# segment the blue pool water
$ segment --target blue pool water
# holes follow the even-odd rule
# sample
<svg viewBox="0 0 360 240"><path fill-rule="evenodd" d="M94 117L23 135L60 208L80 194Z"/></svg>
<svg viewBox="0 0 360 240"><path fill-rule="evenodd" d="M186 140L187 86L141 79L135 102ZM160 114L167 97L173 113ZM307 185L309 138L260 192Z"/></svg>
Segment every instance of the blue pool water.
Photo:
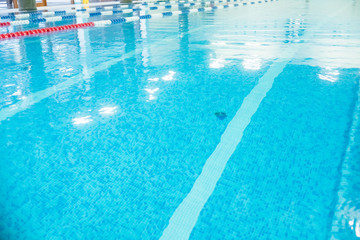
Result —
<svg viewBox="0 0 360 240"><path fill-rule="evenodd" d="M105 27L55 33L39 36L0 41L0 239L251 239L360 239L360 76L360 2L355 0L321 1L280 0L241 7L146 20Z"/></svg>

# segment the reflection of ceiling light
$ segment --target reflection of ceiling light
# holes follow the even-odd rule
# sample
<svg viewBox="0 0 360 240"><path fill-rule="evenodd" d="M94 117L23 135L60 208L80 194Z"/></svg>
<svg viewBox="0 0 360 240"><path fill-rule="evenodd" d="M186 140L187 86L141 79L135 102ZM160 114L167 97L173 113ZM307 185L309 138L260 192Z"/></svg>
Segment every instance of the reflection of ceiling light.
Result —
<svg viewBox="0 0 360 240"><path fill-rule="evenodd" d="M332 82L336 82L338 79L339 71L331 67L326 67L320 72L322 73L318 74L319 79L320 79Z"/></svg>
<svg viewBox="0 0 360 240"><path fill-rule="evenodd" d="M211 59L212 62L210 63L209 67L212 68L221 68L225 66L225 60L221 59Z"/></svg>
<svg viewBox="0 0 360 240"><path fill-rule="evenodd" d="M155 100L157 98L153 95L149 95L149 97L148 101Z"/></svg>
<svg viewBox="0 0 360 240"><path fill-rule="evenodd" d="M94 120L91 119L91 116L85 116L87 117L74 118L73 120L73 124L77 125L82 124L86 124Z"/></svg>
<svg viewBox="0 0 360 240"><path fill-rule="evenodd" d="M245 69L254 70L259 70L261 67L261 59L253 58L255 59L244 59L242 64Z"/></svg>
<svg viewBox="0 0 360 240"><path fill-rule="evenodd" d="M356 221L353 219L348 222L350 226L351 230L355 230L355 235L358 237L360 237L360 221Z"/></svg>
<svg viewBox="0 0 360 240"><path fill-rule="evenodd" d="M116 106L114 107L104 107L100 109L99 108L99 113L102 115L111 115L115 113L116 113L117 106L116 108Z"/></svg>
<svg viewBox="0 0 360 240"><path fill-rule="evenodd" d="M145 91L149 92L147 93L153 94L159 90L159 88L154 88L156 89L145 89Z"/></svg>
<svg viewBox="0 0 360 240"><path fill-rule="evenodd" d="M3 87L7 87L16 86L15 84L6 84L8 85L4 85Z"/></svg>
<svg viewBox="0 0 360 240"><path fill-rule="evenodd" d="M173 75L169 75L171 74L167 75L166 74L163 78L162 76L162 80L167 81L173 80Z"/></svg>
<svg viewBox="0 0 360 240"><path fill-rule="evenodd" d="M173 76L174 76L176 72L172 71L169 71L169 74L164 76L163 78L162 76L162 80L166 81L170 81L173 80Z"/></svg>
<svg viewBox="0 0 360 240"><path fill-rule="evenodd" d="M334 77L333 76L329 75L318 74L318 76L320 79L332 82L334 82L338 79Z"/></svg>
<svg viewBox="0 0 360 240"><path fill-rule="evenodd" d="M21 94L21 90L19 89L10 96L20 96Z"/></svg>
<svg viewBox="0 0 360 240"><path fill-rule="evenodd" d="M150 94L148 97L149 97L147 101L151 101L157 99L157 97L152 94L156 93L159 89L159 88L150 89L148 88L144 90ZM174 75L174 72L173 73Z"/></svg>

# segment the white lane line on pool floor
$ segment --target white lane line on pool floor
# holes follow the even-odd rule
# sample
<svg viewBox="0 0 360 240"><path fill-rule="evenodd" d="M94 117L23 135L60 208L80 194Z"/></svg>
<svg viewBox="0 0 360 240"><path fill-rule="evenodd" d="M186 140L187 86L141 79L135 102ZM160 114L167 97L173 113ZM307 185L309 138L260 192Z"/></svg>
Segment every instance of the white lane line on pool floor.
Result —
<svg viewBox="0 0 360 240"><path fill-rule="evenodd" d="M250 122L252 117L256 112L260 104L268 92L272 87L274 80L283 70L288 63L292 58L299 47L299 44L284 50L286 56L274 62L267 72L259 79L258 83L244 100L241 106L234 117L230 122L221 137L221 141L217 146L215 150L207 160L200 175L196 180L190 192L181 203L175 211L169 221L168 225L161 236L160 240L171 239L182 240L188 239L196 223L200 213L208 199L212 195L217 183L221 176L230 157L231 157L242 138L244 131Z"/></svg>

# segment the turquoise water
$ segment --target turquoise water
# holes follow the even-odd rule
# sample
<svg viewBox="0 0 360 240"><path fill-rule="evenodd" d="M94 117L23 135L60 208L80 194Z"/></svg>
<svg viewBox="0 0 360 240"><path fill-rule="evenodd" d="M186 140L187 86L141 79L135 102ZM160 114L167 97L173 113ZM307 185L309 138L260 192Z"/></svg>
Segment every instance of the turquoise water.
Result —
<svg viewBox="0 0 360 240"><path fill-rule="evenodd" d="M0 41L0 183L0 239L10 239L200 239L360 239L359 145L360 129L359 77L360 67L360 1L317 1L283 1L255 4L250 6L140 21L101 28L83 29L33 37ZM216 162L212 168L205 168L210 161ZM197 179L206 179L204 183L196 185ZM191 191L203 193L194 198ZM217 185L211 190L212 180ZM234 151L226 149L235 145Z"/></svg>

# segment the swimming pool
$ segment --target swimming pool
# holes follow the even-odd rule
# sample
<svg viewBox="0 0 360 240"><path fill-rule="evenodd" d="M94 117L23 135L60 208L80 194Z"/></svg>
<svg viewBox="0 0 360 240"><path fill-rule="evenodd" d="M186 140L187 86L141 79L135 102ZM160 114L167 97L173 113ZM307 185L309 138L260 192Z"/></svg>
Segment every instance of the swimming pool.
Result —
<svg viewBox="0 0 360 240"><path fill-rule="evenodd" d="M140 20L95 28L87 28L4 40L0 41L1 76L0 89L0 235L3 239L360 239L359 175L360 145L360 88L359 84L360 62L360 1L319 1L281 0L269 2L258 1L237 7ZM41 23L0 28L1 33L92 21L77 18L53 23ZM96 21L112 19L116 16L94 16Z"/></svg>

